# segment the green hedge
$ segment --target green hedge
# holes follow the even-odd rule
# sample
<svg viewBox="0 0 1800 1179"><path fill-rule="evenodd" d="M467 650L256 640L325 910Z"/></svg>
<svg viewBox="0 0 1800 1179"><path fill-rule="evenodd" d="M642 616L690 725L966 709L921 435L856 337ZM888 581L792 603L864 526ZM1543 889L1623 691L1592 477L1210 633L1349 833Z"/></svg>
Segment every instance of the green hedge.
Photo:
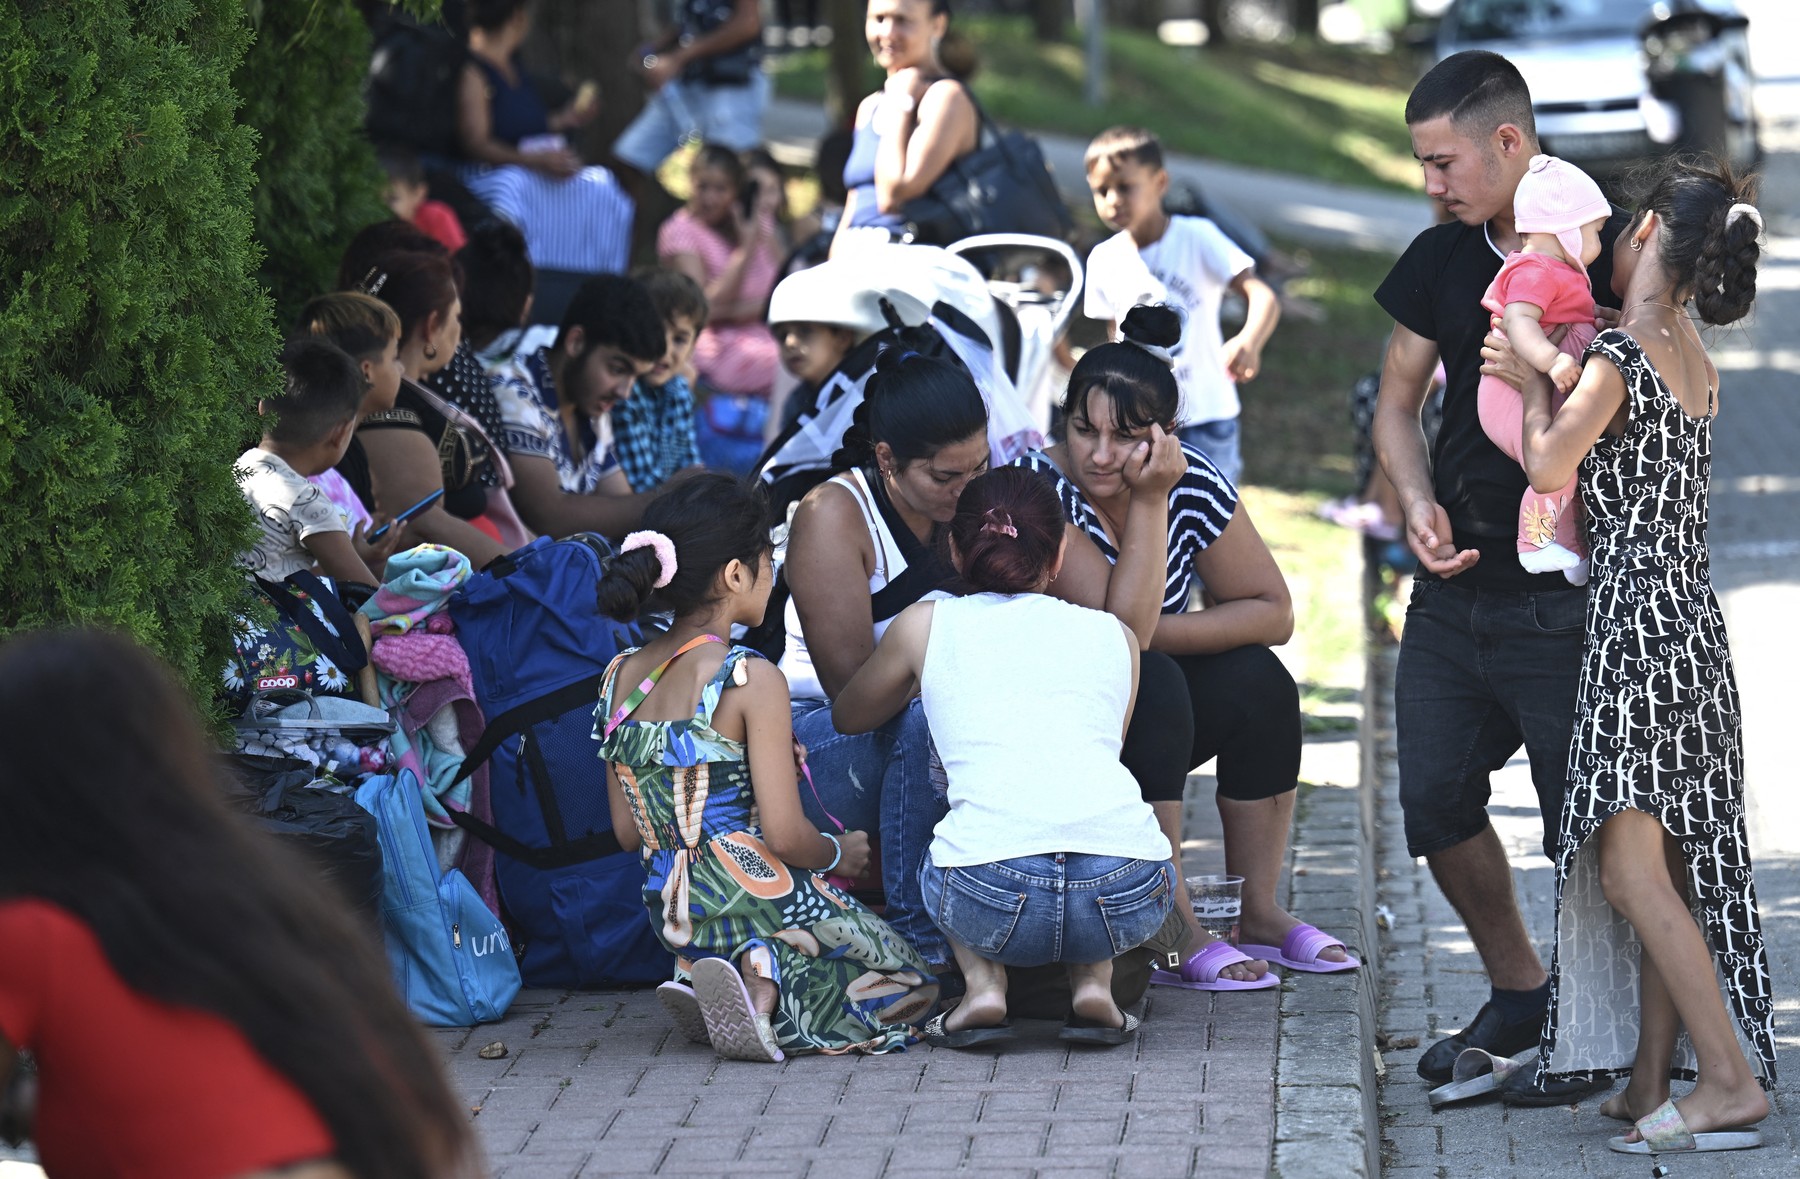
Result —
<svg viewBox="0 0 1800 1179"><path fill-rule="evenodd" d="M252 523L232 479L232 462L254 430L254 402L272 386L276 344L270 300L255 278L260 256L252 237L251 188L257 136L238 121L231 78L251 41L242 0L108 0L26 5L0 0L0 408L0 501L8 510L0 538L0 631L68 621L107 621L123 626L174 661L198 691L208 690L229 646L227 619L243 584L232 559L250 540Z"/></svg>
<svg viewBox="0 0 1800 1179"><path fill-rule="evenodd" d="M274 297L278 323L285 331L308 299L332 288L341 250L359 228L391 215L382 200L383 178L362 133L364 111L361 90L370 52L368 27L351 0L282 0L278 3L250 0L249 10L256 38L233 79L244 105L239 118L257 131L260 140L253 193L256 235L266 252L260 276Z"/></svg>

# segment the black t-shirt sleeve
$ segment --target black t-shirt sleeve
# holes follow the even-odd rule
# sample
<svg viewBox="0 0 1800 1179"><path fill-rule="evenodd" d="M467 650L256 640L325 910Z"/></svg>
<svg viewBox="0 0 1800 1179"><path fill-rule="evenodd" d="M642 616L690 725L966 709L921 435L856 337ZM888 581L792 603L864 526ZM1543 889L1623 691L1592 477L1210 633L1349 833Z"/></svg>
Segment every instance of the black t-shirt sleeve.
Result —
<svg viewBox="0 0 1800 1179"><path fill-rule="evenodd" d="M1454 223L1444 226L1436 226L1419 234L1396 262L1375 293L1376 302L1400 325L1424 338L1436 341L1439 337L1436 293L1437 277L1443 269L1446 238L1443 231L1455 227Z"/></svg>

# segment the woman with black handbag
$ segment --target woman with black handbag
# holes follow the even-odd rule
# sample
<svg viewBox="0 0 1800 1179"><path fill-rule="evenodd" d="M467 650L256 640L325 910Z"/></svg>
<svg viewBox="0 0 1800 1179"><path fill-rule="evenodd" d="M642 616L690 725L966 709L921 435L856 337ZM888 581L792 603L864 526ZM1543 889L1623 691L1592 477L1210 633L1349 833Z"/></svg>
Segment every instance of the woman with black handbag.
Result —
<svg viewBox="0 0 1800 1179"><path fill-rule="evenodd" d="M887 73L884 88L864 99L857 112L854 143L843 175L850 196L833 245L834 254L862 235L888 241L907 233L906 204L929 193L955 161L977 149L982 118L968 89L945 69L937 53L950 21L949 0L869 0L864 31L876 63Z"/></svg>

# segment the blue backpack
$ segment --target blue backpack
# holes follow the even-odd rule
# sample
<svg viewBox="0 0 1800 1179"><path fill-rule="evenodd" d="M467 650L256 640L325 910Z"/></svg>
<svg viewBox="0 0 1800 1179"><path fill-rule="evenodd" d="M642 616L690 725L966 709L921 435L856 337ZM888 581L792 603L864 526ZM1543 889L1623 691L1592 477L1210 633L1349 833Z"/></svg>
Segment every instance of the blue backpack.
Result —
<svg viewBox="0 0 1800 1179"><path fill-rule="evenodd" d="M383 920L388 954L398 990L415 1016L430 1026L468 1026L501 1018L521 986L520 973L503 924L490 912L470 882L456 868L441 872L423 812L418 779L411 771L369 778L356 792L354 801L375 817L383 861Z"/></svg>
<svg viewBox="0 0 1800 1179"><path fill-rule="evenodd" d="M503 907L520 945L522 977L533 987L592 987L667 980L674 962L655 934L641 897L645 877L638 855L622 851L612 828L605 772L592 731L604 671L617 652L637 642L636 630L600 615L595 590L613 549L602 537L581 534L559 542L543 537L488 566L455 592L448 607L472 669L476 697L487 722L482 738L466 755L461 776L487 763L493 824L453 811L453 821L496 850L495 871Z"/></svg>

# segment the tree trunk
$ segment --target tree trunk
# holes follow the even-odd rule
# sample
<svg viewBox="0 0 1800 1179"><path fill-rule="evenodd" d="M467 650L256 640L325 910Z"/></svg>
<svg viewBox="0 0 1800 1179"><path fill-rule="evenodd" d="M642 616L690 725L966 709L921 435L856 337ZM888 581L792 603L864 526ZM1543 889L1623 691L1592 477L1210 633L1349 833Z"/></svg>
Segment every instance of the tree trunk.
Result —
<svg viewBox="0 0 1800 1179"><path fill-rule="evenodd" d="M1031 0L1030 8L1034 35L1038 42L1053 43L1062 41L1065 35L1068 15L1068 0Z"/></svg>
<svg viewBox="0 0 1800 1179"><path fill-rule="evenodd" d="M1290 0L1290 15L1293 29L1298 36L1312 38L1318 35L1321 4L1321 0Z"/></svg>
<svg viewBox="0 0 1800 1179"><path fill-rule="evenodd" d="M1229 39L1227 32L1225 18L1231 0L1199 0L1199 14L1208 31L1208 46L1216 46L1226 44Z"/></svg>
<svg viewBox="0 0 1800 1179"><path fill-rule="evenodd" d="M864 0L822 0L821 13L833 34L828 52L825 105L830 124L835 127L850 127L862 97L872 91L870 57L864 33Z"/></svg>
<svg viewBox="0 0 1800 1179"><path fill-rule="evenodd" d="M638 0L538 0L532 35L524 49L527 67L539 75L559 78L572 89L590 77L601 86L602 104L599 116L577 134L573 145L587 160L605 160L613 141L644 105L645 95L634 74L625 68L633 50L659 31L642 27Z"/></svg>

